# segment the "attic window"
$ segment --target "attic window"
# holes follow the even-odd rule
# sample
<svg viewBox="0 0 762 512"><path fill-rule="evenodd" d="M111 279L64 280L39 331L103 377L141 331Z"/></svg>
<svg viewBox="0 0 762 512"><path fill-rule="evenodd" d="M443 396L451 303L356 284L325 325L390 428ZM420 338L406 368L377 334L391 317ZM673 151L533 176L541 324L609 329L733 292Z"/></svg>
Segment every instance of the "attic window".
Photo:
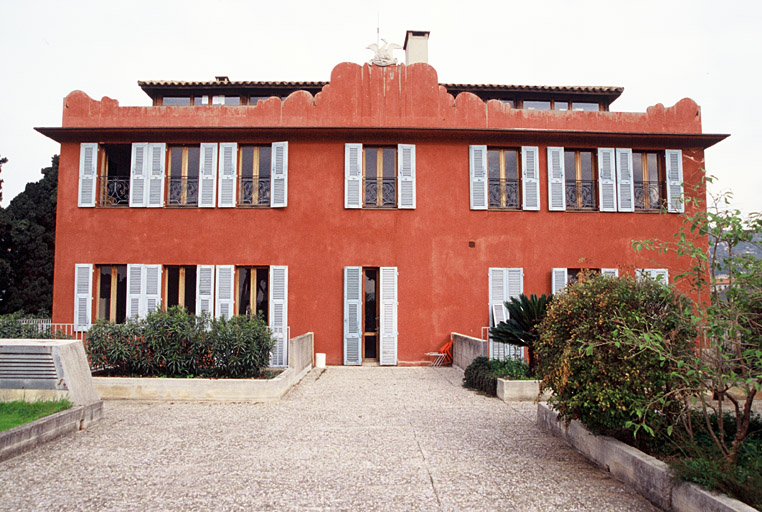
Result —
<svg viewBox="0 0 762 512"><path fill-rule="evenodd" d="M230 81L229 77L227 76L215 76L215 80L219 82L224 82L229 83Z"/></svg>
<svg viewBox="0 0 762 512"><path fill-rule="evenodd" d="M191 106L191 97L164 97L162 104L165 106Z"/></svg>

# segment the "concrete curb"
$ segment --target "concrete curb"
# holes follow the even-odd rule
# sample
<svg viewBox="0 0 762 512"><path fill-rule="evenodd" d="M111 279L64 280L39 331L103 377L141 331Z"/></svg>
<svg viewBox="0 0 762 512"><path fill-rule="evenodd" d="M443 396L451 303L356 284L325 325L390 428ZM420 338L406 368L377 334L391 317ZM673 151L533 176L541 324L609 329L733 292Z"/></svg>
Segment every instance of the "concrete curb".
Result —
<svg viewBox="0 0 762 512"><path fill-rule="evenodd" d="M534 401L540 394L539 389L540 381L536 380L510 380L497 378L497 397L505 402L516 401ZM540 398L541 401L546 401L551 394L546 391Z"/></svg>
<svg viewBox="0 0 762 512"><path fill-rule="evenodd" d="M702 489L694 484L673 482L667 464L611 437L594 435L575 419L567 427L558 419L558 415L545 404L538 404L537 421L538 426L562 438L585 457L606 469L617 478L633 488L650 501L664 510L682 512L704 511L709 512L756 512L756 509L725 495L721 495Z"/></svg>
<svg viewBox="0 0 762 512"><path fill-rule="evenodd" d="M147 378L111 377L93 377L95 388L102 399L202 401L236 401L269 402L278 401L312 369L311 363L299 371L294 368L287 368L279 375L272 379L217 379Z"/></svg>
<svg viewBox="0 0 762 512"><path fill-rule="evenodd" d="M13 457L51 440L86 428L89 424L98 420L103 416L103 401L99 401L86 405L73 407L67 410L44 417L30 423L24 424L4 432L0 432L0 462Z"/></svg>

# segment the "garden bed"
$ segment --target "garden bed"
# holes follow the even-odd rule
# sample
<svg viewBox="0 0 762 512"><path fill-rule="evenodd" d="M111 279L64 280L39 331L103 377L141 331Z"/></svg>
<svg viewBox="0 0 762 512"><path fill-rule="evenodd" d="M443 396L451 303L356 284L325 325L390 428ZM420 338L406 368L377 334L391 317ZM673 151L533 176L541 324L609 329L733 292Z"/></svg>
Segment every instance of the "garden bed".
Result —
<svg viewBox="0 0 762 512"><path fill-rule="evenodd" d="M632 487L650 501L665 510L679 511L732 512L755 512L754 508L730 497L705 490L694 484L675 481L667 464L628 445L611 437L594 435L578 421L572 420L567 427L558 419L558 415L545 404L538 404L537 425L563 439L588 459L604 468L617 478Z"/></svg>

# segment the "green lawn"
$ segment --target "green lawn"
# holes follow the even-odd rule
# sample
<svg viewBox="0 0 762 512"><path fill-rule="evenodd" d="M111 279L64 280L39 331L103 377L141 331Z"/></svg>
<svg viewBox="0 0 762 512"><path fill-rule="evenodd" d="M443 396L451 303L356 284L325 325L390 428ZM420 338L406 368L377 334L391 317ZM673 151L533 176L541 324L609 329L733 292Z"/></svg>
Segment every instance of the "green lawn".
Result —
<svg viewBox="0 0 762 512"><path fill-rule="evenodd" d="M10 429L23 424L28 423L45 416L68 409L72 406L72 403L66 400L51 401L27 402L22 401L4 402L0 402L0 432Z"/></svg>

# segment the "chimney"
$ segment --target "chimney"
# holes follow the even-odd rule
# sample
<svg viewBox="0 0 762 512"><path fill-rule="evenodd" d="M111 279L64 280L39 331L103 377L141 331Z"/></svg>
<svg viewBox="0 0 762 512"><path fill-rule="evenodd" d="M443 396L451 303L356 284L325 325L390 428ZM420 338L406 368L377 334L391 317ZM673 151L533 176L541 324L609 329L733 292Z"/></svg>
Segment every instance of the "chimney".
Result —
<svg viewBox="0 0 762 512"><path fill-rule="evenodd" d="M416 63L428 63L428 40L430 32L428 31L413 31L409 30L406 32L405 41L403 47L405 51L405 56L406 64L408 65Z"/></svg>

